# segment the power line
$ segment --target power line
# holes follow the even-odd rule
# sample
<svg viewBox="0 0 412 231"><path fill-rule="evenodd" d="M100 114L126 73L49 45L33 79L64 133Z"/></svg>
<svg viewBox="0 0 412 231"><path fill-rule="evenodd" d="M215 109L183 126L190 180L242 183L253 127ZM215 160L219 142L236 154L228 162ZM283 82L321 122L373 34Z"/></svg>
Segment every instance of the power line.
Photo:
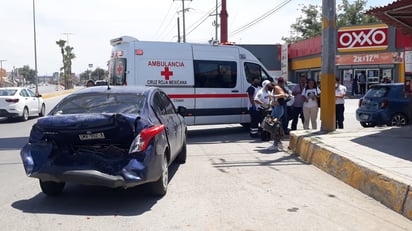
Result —
<svg viewBox="0 0 412 231"><path fill-rule="evenodd" d="M187 34L188 35L196 29L208 19L211 15L211 14L215 12L216 8L216 7L214 7L210 10L201 18L189 27L190 30ZM220 2L217 7L219 7L221 6L221 2ZM191 28L193 27L193 29L190 29ZM194 24L198 23L197 24L197 25Z"/></svg>
<svg viewBox="0 0 412 231"><path fill-rule="evenodd" d="M160 25L155 33L155 37L159 37L157 35L159 34L160 30L161 29L162 29L164 24L170 13L174 2L171 2L170 6L167 12ZM169 26L172 21L173 20L169 20L169 24L166 26Z"/></svg>
<svg viewBox="0 0 412 231"><path fill-rule="evenodd" d="M245 25L231 32L231 35L234 35L244 31L255 25L271 15L276 12L280 9L282 8L290 2L293 0L286 0L276 6L272 9L265 13L261 16L257 18Z"/></svg>

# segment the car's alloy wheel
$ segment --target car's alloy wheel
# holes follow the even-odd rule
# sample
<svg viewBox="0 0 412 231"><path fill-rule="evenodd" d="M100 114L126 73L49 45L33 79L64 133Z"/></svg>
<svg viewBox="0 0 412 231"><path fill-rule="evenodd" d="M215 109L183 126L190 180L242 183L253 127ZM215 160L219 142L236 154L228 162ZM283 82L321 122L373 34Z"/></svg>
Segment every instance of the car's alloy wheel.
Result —
<svg viewBox="0 0 412 231"><path fill-rule="evenodd" d="M39 180L40 185L42 192L46 194L48 196L56 196L60 195L63 191L65 184L64 182L60 182L46 181Z"/></svg>
<svg viewBox="0 0 412 231"><path fill-rule="evenodd" d="M42 117L45 115L45 106L46 105L42 104L40 112L39 111L39 116Z"/></svg>
<svg viewBox="0 0 412 231"><path fill-rule="evenodd" d="M376 124L371 122L360 122L361 126L365 128L372 127L376 126Z"/></svg>
<svg viewBox="0 0 412 231"><path fill-rule="evenodd" d="M164 155L163 158L163 160L161 164L162 172L160 178L155 182L151 183L151 190L153 195L158 196L163 196L166 194L168 185L168 164L166 155Z"/></svg>
<svg viewBox="0 0 412 231"><path fill-rule="evenodd" d="M406 116L400 113L398 113L394 115L391 117L390 124L388 125L393 126L406 126L408 122Z"/></svg>
<svg viewBox="0 0 412 231"><path fill-rule="evenodd" d="M26 106L23 110L23 113L21 119L23 121L27 121L29 118L29 112Z"/></svg>

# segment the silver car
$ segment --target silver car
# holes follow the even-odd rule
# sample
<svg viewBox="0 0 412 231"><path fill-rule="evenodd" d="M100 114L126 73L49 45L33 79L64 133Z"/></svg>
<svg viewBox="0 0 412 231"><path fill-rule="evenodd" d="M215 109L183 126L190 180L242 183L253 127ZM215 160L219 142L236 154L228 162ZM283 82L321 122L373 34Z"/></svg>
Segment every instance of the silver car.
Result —
<svg viewBox="0 0 412 231"><path fill-rule="evenodd" d="M28 120L30 116L44 116L46 108L45 109L45 104L41 96L42 95L37 95L31 90L27 88L23 87L7 87L5 88L0 88L0 117L6 117L10 119L17 118L23 121Z"/></svg>

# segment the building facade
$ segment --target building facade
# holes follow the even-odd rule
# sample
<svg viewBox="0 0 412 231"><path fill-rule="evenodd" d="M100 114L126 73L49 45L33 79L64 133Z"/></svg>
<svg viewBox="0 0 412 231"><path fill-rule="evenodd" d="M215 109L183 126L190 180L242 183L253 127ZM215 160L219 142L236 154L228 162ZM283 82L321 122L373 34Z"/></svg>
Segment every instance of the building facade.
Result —
<svg viewBox="0 0 412 231"><path fill-rule="evenodd" d="M342 82L347 88L349 93L357 93L361 87L359 84L365 84L367 90L370 85L386 81L397 82L404 82L405 78L405 51L409 50L412 45L412 40L410 36L405 34L393 27L383 24L372 24L368 25L362 25L343 27L337 29L336 60L336 76L340 78ZM320 73L322 61L321 56L322 37L317 37L289 45L289 79L296 81L302 74L319 82L321 77Z"/></svg>

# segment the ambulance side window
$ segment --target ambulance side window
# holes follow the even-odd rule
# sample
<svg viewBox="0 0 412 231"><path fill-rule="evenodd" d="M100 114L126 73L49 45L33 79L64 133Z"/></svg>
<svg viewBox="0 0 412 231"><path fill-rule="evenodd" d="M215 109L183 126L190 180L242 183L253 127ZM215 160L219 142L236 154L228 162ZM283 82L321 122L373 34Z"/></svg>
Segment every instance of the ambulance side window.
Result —
<svg viewBox="0 0 412 231"><path fill-rule="evenodd" d="M245 72L246 78L248 83L251 83L254 76L261 78L260 79L262 83L264 80L268 80L273 81L273 78L269 76L261 66L257 64L253 63L244 63Z"/></svg>
<svg viewBox="0 0 412 231"><path fill-rule="evenodd" d="M216 61L198 60L194 60L195 82L195 88L233 88L236 86L237 78L237 69L236 62L224 61Z"/></svg>

